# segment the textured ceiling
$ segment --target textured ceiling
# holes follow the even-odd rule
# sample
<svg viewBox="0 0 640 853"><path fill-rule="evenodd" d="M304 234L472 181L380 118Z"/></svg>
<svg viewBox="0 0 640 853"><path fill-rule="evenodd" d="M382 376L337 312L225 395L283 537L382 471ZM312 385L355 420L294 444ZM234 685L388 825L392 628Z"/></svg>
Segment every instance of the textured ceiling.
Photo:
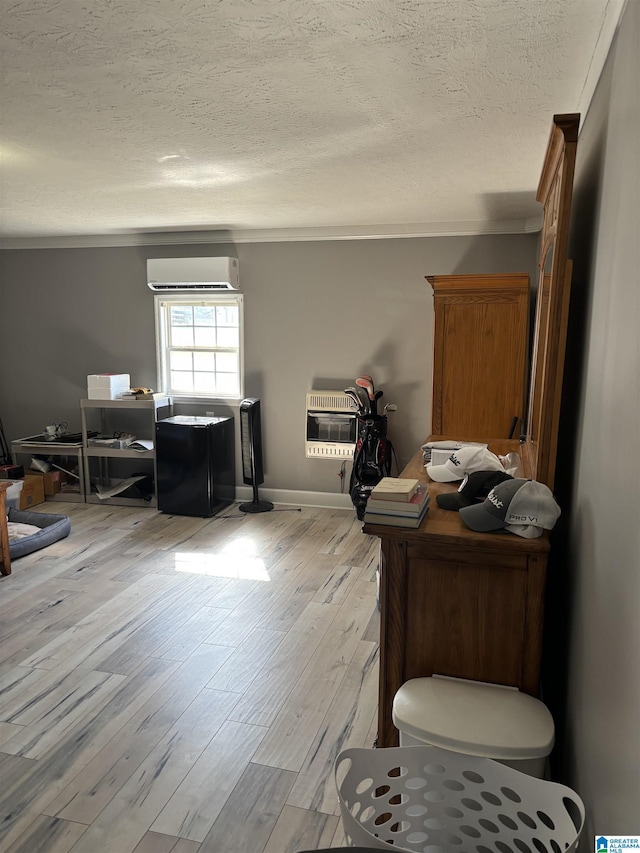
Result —
<svg viewBox="0 0 640 853"><path fill-rule="evenodd" d="M535 192L553 113L584 111L619 13L620 0L2 0L0 8L1 126L0 238L180 231L313 234L474 233L485 230L534 230L539 212Z"/></svg>

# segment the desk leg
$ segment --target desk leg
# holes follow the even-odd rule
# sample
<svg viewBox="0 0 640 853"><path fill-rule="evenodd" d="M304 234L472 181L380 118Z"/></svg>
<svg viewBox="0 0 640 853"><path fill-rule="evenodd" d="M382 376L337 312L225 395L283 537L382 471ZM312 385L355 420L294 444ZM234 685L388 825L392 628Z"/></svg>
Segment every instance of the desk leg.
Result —
<svg viewBox="0 0 640 853"><path fill-rule="evenodd" d="M406 542L382 539L380 559L380 655L378 729L377 747L390 747L398 745L398 731L392 723L392 708L394 696L405 680L405 648L407 585L406 558Z"/></svg>

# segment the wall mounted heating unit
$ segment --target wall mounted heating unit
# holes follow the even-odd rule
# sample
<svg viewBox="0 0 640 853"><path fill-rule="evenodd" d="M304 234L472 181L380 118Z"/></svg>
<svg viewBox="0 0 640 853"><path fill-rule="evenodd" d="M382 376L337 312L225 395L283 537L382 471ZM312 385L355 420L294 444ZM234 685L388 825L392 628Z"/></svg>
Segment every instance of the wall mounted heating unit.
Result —
<svg viewBox="0 0 640 853"><path fill-rule="evenodd" d="M167 258L147 260L147 282L152 291L239 290L239 267L237 258L219 257L198 257L196 258Z"/></svg>
<svg viewBox="0 0 640 853"><path fill-rule="evenodd" d="M306 396L306 426L305 445L306 457L313 458L336 459L352 458L355 450L357 431L356 411L352 402L345 393L337 391L311 390Z"/></svg>

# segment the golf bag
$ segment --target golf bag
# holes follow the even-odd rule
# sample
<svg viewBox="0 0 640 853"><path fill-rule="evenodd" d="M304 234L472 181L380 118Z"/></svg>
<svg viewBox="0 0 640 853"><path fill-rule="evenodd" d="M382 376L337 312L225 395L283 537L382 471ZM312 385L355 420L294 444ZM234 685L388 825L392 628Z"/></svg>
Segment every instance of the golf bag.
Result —
<svg viewBox="0 0 640 853"><path fill-rule="evenodd" d="M358 415L357 420L357 439L349 487L350 496L359 520L363 519L366 506L371 491L382 478L390 475L392 461L393 447L387 436L387 417L383 415Z"/></svg>

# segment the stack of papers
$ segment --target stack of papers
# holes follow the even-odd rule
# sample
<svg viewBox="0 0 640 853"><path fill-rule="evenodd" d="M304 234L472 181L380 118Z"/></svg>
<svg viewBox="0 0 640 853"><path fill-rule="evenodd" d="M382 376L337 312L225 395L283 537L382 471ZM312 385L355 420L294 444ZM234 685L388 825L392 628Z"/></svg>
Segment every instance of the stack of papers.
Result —
<svg viewBox="0 0 640 853"><path fill-rule="evenodd" d="M141 475L131 477L117 484L110 487L106 487L99 484L96 487L97 494L100 499L103 500L113 497L121 493L140 480L145 479L145 475Z"/></svg>

